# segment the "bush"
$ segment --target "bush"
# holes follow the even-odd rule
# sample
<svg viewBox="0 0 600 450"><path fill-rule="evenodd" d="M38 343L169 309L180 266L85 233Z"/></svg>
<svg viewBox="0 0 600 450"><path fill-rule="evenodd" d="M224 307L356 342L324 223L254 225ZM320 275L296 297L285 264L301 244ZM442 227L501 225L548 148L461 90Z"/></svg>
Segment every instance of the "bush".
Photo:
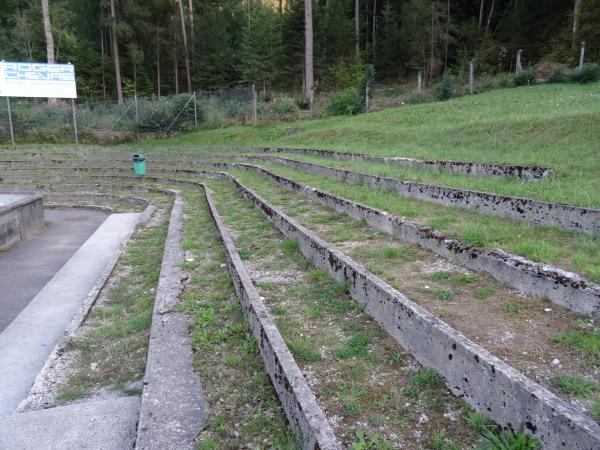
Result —
<svg viewBox="0 0 600 450"><path fill-rule="evenodd" d="M457 92L456 85L456 77L449 72L445 72L439 84L435 85L434 92L436 99L441 100L446 100L456 96Z"/></svg>
<svg viewBox="0 0 600 450"><path fill-rule="evenodd" d="M600 81L600 65L592 63L590 64L584 64L582 68L577 70L569 75L569 80L573 82L583 84Z"/></svg>
<svg viewBox="0 0 600 450"><path fill-rule="evenodd" d="M527 68L518 74L517 73L513 79L514 86L520 86L531 85L536 83L536 79L535 72L532 68Z"/></svg>
<svg viewBox="0 0 600 450"><path fill-rule="evenodd" d="M292 98L281 98L268 103L258 103L258 115L261 120L263 119L277 121L284 121L296 119L298 118L298 107Z"/></svg>
<svg viewBox="0 0 600 450"><path fill-rule="evenodd" d="M359 94L357 89L346 89L346 90L336 93L330 95L327 105L327 113L330 115L354 115L360 113L364 108L364 99Z"/></svg>
<svg viewBox="0 0 600 450"><path fill-rule="evenodd" d="M561 83L566 83L568 80L568 78L562 71L558 70L554 70L550 75L547 80L548 83L556 84Z"/></svg>

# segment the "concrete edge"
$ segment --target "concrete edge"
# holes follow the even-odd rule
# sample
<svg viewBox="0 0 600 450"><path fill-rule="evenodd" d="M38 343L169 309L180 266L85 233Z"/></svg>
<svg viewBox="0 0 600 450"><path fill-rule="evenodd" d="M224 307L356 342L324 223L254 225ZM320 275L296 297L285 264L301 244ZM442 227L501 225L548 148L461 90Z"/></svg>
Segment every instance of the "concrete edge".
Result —
<svg viewBox="0 0 600 450"><path fill-rule="evenodd" d="M370 225L398 239L412 244L416 244L441 256L470 269L478 271L483 270L499 281L527 295L547 298L553 302L575 312L596 318L600 316L600 285L589 282L579 275L548 264L536 263L525 258L497 249L488 250L463 244L455 239L448 238L435 230L395 216L367 205L352 201L281 176L259 166L240 164L243 168L252 170L265 176L287 189L303 194L312 200L326 205L357 220L364 220Z"/></svg>
<svg viewBox="0 0 600 450"><path fill-rule="evenodd" d="M338 281L347 283L351 295L379 324L422 364L435 370L445 379L448 389L457 397L462 398L477 410L486 413L490 418L504 427L515 428L523 425L527 432L539 439L547 450L564 449L568 444L570 449L587 450L600 447L600 426L580 409L553 394L413 302L340 251L269 204L231 175L226 175L244 196L254 203L268 219L272 220L283 234L299 242L299 249L305 257Z"/></svg>
<svg viewBox="0 0 600 450"><path fill-rule="evenodd" d="M515 177L524 181L535 181L553 176L554 172L553 168L533 165L518 165L494 163L483 163L447 160L427 160L404 157L392 157L376 156L360 153L331 150L300 148L272 147L208 147L202 146L192 148L207 151L214 150L232 152L293 153L318 156L341 160L360 160L405 166L418 166L430 169L443 170L467 176L484 176L498 178ZM50 155L67 155L74 152L54 152ZM157 147L156 149L163 151L169 151L169 147ZM37 156L48 156L42 152L31 154ZM190 156L186 153L180 153L175 156ZM111 152L117 154L123 154L123 152ZM0 152L5 150L1 147ZM9 163L12 161L3 161Z"/></svg>
<svg viewBox="0 0 600 450"><path fill-rule="evenodd" d="M186 316L175 310L184 285L185 275L181 267L184 260L184 253L181 245L182 237L184 203L178 191L174 191L175 198L171 212L153 310L144 382L137 433L136 450L178 450L193 449L195 440L201 429L207 410L207 404L203 395L199 377L193 369L193 355Z"/></svg>
<svg viewBox="0 0 600 450"><path fill-rule="evenodd" d="M393 178L357 172L345 169L339 169L282 157L270 156L243 156L247 160L264 161L283 164L306 172L335 178L350 184L360 183L367 186L396 191L401 196L447 206L454 206L475 211L479 213L507 217L541 226L555 226L568 230L572 230L591 235L600 234L600 209L589 208L553 202L504 195L487 192L400 180ZM60 168L74 172L124 172L131 173L130 169L106 166L93 168L70 166ZM42 167L36 169L20 167L10 169L21 173L50 168ZM166 172L165 168L154 168L149 172ZM175 172L185 173L186 169L169 169ZM3 175L4 180L10 180L12 176Z"/></svg>
<svg viewBox="0 0 600 450"><path fill-rule="evenodd" d="M600 209L588 208L560 203L537 200L528 198L503 195L495 193L406 181L402 181L394 178L356 172L346 169L339 169L282 157L264 156L248 156L247 159L261 160L279 163L314 174L333 177L350 184L359 183L369 186L384 189L391 189L403 196L447 206L451 205L465 209L475 210L480 213L508 217L542 226L555 226L568 230L573 230L588 234L600 234Z"/></svg>
<svg viewBox="0 0 600 450"><path fill-rule="evenodd" d="M395 216L367 205L347 200L343 198L276 174L260 166L251 164L222 162L199 162L195 165L218 168L240 168L259 172L285 187L302 193L312 199L327 205L358 220L362 220L402 241L417 244L447 259L470 269L478 271L483 270L499 281L525 295L547 298L553 303L567 308L575 312L596 318L600 316L600 285L589 281L580 275L549 264L536 263L523 257L506 252L500 249L484 249L463 244L456 239L448 238L438 231ZM174 173L199 174L208 176L214 172L180 169ZM163 173L172 172L168 169L162 169ZM159 180L155 176L147 180ZM111 179L115 177L105 177Z"/></svg>
<svg viewBox="0 0 600 450"><path fill-rule="evenodd" d="M156 210L156 206L150 205L140 215L134 228L124 239L122 243L121 250L114 255L108 262L84 301L65 330L62 340L59 340L50 354L39 373L36 377L28 395L19 405L17 409L17 413L29 411L29 405L31 394L40 388L46 374L50 371L56 360L58 360L62 351L74 337L76 332L86 319L101 293L113 272L116 265L134 232L138 229L140 225L146 224Z"/></svg>
<svg viewBox="0 0 600 450"><path fill-rule="evenodd" d="M219 214L208 189L203 186L211 217L218 232L227 257L227 263L233 280L233 284L254 336L259 344L259 350L268 374L278 395L284 411L293 429L301 434L304 449L338 450L342 448L308 384L306 381L250 278L234 244Z"/></svg>

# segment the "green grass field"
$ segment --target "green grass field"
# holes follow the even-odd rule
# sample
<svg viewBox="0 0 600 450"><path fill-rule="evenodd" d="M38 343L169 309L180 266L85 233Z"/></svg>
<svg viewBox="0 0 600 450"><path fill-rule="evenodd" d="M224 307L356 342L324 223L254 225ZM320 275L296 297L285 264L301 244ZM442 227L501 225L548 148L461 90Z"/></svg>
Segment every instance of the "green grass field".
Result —
<svg viewBox="0 0 600 450"><path fill-rule="evenodd" d="M333 117L285 123L239 126L215 130L208 130L150 143L179 145L270 146L306 147L361 152L378 155L515 164L534 164L554 167L556 176L554 180L540 183L523 183L516 180L492 180L484 178L474 178L386 166L344 162L348 167L408 179L531 197L600 208L600 83L588 85L548 85L497 90L478 95L457 98L449 101L415 105L352 117ZM298 133L287 135L283 132L287 127L302 128Z"/></svg>

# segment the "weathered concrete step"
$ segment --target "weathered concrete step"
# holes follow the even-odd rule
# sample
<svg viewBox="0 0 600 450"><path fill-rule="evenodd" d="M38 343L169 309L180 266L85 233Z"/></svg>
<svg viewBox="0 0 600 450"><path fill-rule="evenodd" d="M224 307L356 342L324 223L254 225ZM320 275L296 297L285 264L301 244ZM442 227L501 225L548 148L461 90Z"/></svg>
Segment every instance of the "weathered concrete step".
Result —
<svg viewBox="0 0 600 450"><path fill-rule="evenodd" d="M110 215L104 222L42 289L0 335L0 405L0 415L8 415L15 412L19 404L27 395L34 381L54 347L65 331L75 314L84 304L89 294L96 287L103 284L109 275L125 243L133 232L140 217L138 213Z"/></svg>
<svg viewBox="0 0 600 450"><path fill-rule="evenodd" d="M135 440L140 401L139 397L124 397L115 399L88 402L12 415L0 418L0 449L21 450L81 450L85 449L102 450L124 450L133 448Z"/></svg>

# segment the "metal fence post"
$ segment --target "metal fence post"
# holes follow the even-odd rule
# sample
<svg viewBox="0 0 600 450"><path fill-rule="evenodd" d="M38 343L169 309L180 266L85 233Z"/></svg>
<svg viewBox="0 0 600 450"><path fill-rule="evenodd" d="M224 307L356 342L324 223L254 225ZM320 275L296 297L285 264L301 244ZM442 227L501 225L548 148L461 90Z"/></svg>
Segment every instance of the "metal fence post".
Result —
<svg viewBox="0 0 600 450"><path fill-rule="evenodd" d="M417 81L417 94L421 94L422 90L422 72L420 71L418 72Z"/></svg>
<svg viewBox="0 0 600 450"><path fill-rule="evenodd" d="M73 124L75 139L75 143L78 144L78 132L76 116L76 112L75 99L72 98L72 110L73 120Z"/></svg>
<svg viewBox="0 0 600 450"><path fill-rule="evenodd" d="M197 119L197 100L196 91L193 92L194 111L194 120L195 128L199 127L198 126Z"/></svg>
<svg viewBox="0 0 600 450"><path fill-rule="evenodd" d="M369 85L367 82L366 86L365 99L365 113L368 113L369 111Z"/></svg>
<svg viewBox="0 0 600 450"><path fill-rule="evenodd" d="M255 125L257 122L257 94L255 89L255 85L253 83L252 88L252 101L253 121Z"/></svg>
<svg viewBox="0 0 600 450"><path fill-rule="evenodd" d="M6 97L7 107L8 113L9 125L11 140L12 145L15 145L14 129L13 128L12 115L10 101L9 97Z"/></svg>

